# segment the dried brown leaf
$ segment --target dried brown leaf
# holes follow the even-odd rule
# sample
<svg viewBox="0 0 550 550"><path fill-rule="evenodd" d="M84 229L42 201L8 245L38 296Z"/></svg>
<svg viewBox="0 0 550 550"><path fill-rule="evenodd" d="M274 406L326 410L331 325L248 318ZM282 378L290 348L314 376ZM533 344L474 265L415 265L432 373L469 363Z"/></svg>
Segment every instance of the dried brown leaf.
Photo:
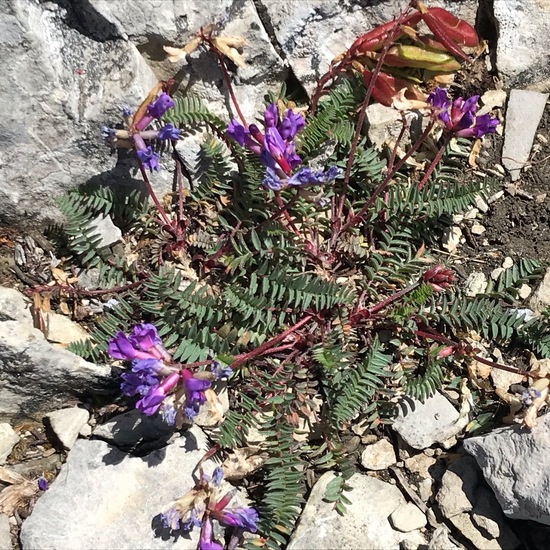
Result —
<svg viewBox="0 0 550 550"><path fill-rule="evenodd" d="M225 479L230 480L237 480L242 479L256 471L263 466L269 455L258 446L249 447L234 449L233 453L229 455L222 465Z"/></svg>

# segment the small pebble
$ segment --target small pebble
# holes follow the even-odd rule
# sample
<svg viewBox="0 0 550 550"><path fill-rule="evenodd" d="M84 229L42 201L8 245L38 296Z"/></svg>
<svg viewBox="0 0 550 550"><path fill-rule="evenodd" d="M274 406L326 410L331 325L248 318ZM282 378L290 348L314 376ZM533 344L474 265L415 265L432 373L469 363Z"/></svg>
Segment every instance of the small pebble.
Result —
<svg viewBox="0 0 550 550"><path fill-rule="evenodd" d="M491 204L495 202L499 199L504 195L504 191L499 191L490 197L487 202L489 203L487 204Z"/></svg>
<svg viewBox="0 0 550 550"><path fill-rule="evenodd" d="M532 290L530 286L526 284L523 284L520 288L518 292L520 298L525 299L531 294Z"/></svg>
<svg viewBox="0 0 550 550"><path fill-rule="evenodd" d="M465 218L463 219L475 219L479 213L480 210L477 208L472 208L466 212L463 217Z"/></svg>
<svg viewBox="0 0 550 550"><path fill-rule="evenodd" d="M537 139L544 144L548 143L548 139L542 134L538 133L536 136Z"/></svg>
<svg viewBox="0 0 550 550"><path fill-rule="evenodd" d="M491 273L491 278L496 281L499 277L505 270L503 267L497 267L499 268L495 268Z"/></svg>
<svg viewBox="0 0 550 550"><path fill-rule="evenodd" d="M482 197L478 195L475 200L476 202L476 206L478 210L484 213L488 212L489 208L489 206L486 201Z"/></svg>
<svg viewBox="0 0 550 550"><path fill-rule="evenodd" d="M505 258L502 264L502 268L506 269L511 268L514 264L514 263L511 257L505 257Z"/></svg>
<svg viewBox="0 0 550 550"><path fill-rule="evenodd" d="M535 199L537 203L542 203L546 200L547 194L548 193L541 193L543 194L536 195Z"/></svg>
<svg viewBox="0 0 550 550"><path fill-rule="evenodd" d="M480 235L484 233L486 230L486 228L482 225L478 223L475 223L472 225L471 232L476 235Z"/></svg>

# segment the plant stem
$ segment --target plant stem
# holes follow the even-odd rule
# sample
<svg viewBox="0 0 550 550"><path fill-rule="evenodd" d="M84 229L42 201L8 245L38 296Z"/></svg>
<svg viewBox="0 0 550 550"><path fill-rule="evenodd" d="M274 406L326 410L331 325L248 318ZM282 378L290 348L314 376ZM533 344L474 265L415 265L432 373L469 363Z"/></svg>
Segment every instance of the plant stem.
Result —
<svg viewBox="0 0 550 550"><path fill-rule="evenodd" d="M296 324L281 333L248 353L238 355L230 366L233 369L238 368L252 359L261 355L265 355L268 352L288 336L309 322L313 318L313 314L308 314Z"/></svg>
<svg viewBox="0 0 550 550"><path fill-rule="evenodd" d="M418 185L418 191L422 190L427 181L435 168L441 159L445 151L451 137L446 137L443 144L434 158L432 162L421 180Z"/></svg>
<svg viewBox="0 0 550 550"><path fill-rule="evenodd" d="M149 195L153 201L156 207L160 217L166 226L171 226L172 222L166 213L164 209L158 199L153 189L143 165L136 152L135 151L135 156L137 160L140 171L145 184Z"/></svg>

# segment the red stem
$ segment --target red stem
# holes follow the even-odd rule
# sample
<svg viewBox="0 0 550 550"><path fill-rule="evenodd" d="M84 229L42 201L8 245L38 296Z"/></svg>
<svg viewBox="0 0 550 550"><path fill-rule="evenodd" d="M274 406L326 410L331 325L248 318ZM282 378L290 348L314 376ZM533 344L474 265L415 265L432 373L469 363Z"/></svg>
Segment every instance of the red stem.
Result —
<svg viewBox="0 0 550 550"><path fill-rule="evenodd" d="M421 180L418 185L418 191L422 190L427 181L435 168L441 159L445 151L451 137L446 137L443 144L434 158L432 162Z"/></svg>
<svg viewBox="0 0 550 550"><path fill-rule="evenodd" d="M140 171L148 192L156 207L160 217L163 221L166 226L171 226L172 222L167 215L159 201L152 187L146 172L141 161L138 156L136 151L135 156L137 160Z"/></svg>
<svg viewBox="0 0 550 550"><path fill-rule="evenodd" d="M230 366L233 369L238 368L252 359L269 351L288 336L306 324L313 318L313 314L307 314L304 318L294 325L278 335L266 342L265 342L257 348L245 354L238 355Z"/></svg>

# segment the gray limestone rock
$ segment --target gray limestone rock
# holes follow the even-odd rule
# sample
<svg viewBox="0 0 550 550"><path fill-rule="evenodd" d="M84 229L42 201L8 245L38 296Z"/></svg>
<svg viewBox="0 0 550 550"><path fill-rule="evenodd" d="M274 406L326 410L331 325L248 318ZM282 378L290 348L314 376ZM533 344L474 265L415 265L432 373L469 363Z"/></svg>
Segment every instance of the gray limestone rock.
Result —
<svg viewBox="0 0 550 550"><path fill-rule="evenodd" d="M16 224L32 220L34 225L60 219L55 199L71 188L90 181L136 185L130 170L130 161L117 163L117 158L109 159L110 153L99 134L99 126L120 121L120 105L137 105L157 80L135 46L123 40L109 40L108 25L88 5L79 7L69 2L29 2L25 0L4 0L3 16L0 25L0 53L5 67L0 85L0 116L3 122L0 144L0 163L4 185L0 189L0 220ZM22 159L33 160L25 163L22 170Z"/></svg>
<svg viewBox="0 0 550 550"><path fill-rule="evenodd" d="M12 550L12 546L9 520L8 516L4 514L0 514L0 550Z"/></svg>
<svg viewBox="0 0 550 550"><path fill-rule="evenodd" d="M14 320L26 323L30 326L33 326L33 320L30 308L31 304L29 300L20 292L12 288L0 287L0 321Z"/></svg>
<svg viewBox="0 0 550 550"><path fill-rule="evenodd" d="M115 548L119 550L133 550L137 548L195 550L198 542L198 530L194 530L189 538L181 537L164 539L155 535L153 519L166 510L174 499L182 495L195 484L191 474L207 449L206 437L199 428L194 427L170 445L145 456L130 456L100 440L81 440L77 441L59 475L50 487L38 501L31 515L23 524L21 532L22 550L75 550L95 550L101 548Z"/></svg>
<svg viewBox="0 0 550 550"><path fill-rule="evenodd" d="M371 470L383 470L396 463L397 460L393 446L387 439L382 439L377 442L366 447L361 456L361 463L364 468Z"/></svg>
<svg viewBox="0 0 550 550"><path fill-rule="evenodd" d="M75 407L58 410L47 414L44 418L45 425L52 430L65 449L71 449L77 439L80 432L84 425L88 422L90 415L88 411L82 408Z"/></svg>
<svg viewBox="0 0 550 550"><path fill-rule="evenodd" d="M401 541L408 540L425 545L424 537L417 531L402 533L393 529L388 519L391 514L400 507L407 503L398 488L380 480L359 473L352 476L347 482L353 489L345 493L351 502L344 516L339 515L334 509L333 504L323 500L328 483L334 478L334 473L328 472L318 480L312 491L288 546L288 550L309 550L313 548L320 550L370 548L376 549L389 548L398 548Z"/></svg>
<svg viewBox="0 0 550 550"><path fill-rule="evenodd" d="M135 449L150 444L155 444L155 448L166 443L174 433L174 428L168 425L159 414L148 416L142 414L139 410L135 409L119 415L112 418L107 422L94 429L93 436L104 440L110 444L124 450Z"/></svg>
<svg viewBox="0 0 550 550"><path fill-rule="evenodd" d="M550 69L548 63L548 47L547 34L550 23L550 4L545 0L495 0L492 4L493 17L498 29L498 40L496 44L496 63L499 75L503 80L506 87L518 86L523 87L530 84L539 82L550 77Z"/></svg>
<svg viewBox="0 0 550 550"><path fill-rule="evenodd" d="M48 341L65 345L67 345L73 342L88 339L89 335L85 329L77 323L73 321L67 316L50 311L44 314L43 316L45 323L45 335Z"/></svg>
<svg viewBox="0 0 550 550"><path fill-rule="evenodd" d="M512 181L519 179L521 170L529 159L537 128L544 111L548 95L533 91L513 89L510 93L506 114L505 137L502 153L502 163L510 173Z"/></svg>
<svg viewBox="0 0 550 550"><path fill-rule="evenodd" d="M15 321L0 321L0 419L8 420L18 417L41 419L44 414L54 409L66 406L68 402L85 399L88 394L106 394L116 392L116 380L111 375L111 368L90 363L68 351L54 347L46 341L42 332L31 327L26 323Z"/></svg>
<svg viewBox="0 0 550 550"><path fill-rule="evenodd" d="M451 465L442 477L441 486L436 499L442 514L447 518L451 518L456 515L473 509L475 502L475 492L478 482L478 469L476 464L472 457L467 456L458 460Z"/></svg>
<svg viewBox="0 0 550 550"><path fill-rule="evenodd" d="M395 431L400 434L404 441L413 448L421 450L425 449L436 443L442 443L460 433L468 423L468 417L460 418L459 413L449 401L441 393L437 392L423 403L418 400L406 399L401 401L398 414L392 426Z"/></svg>
<svg viewBox="0 0 550 550"><path fill-rule="evenodd" d="M0 465L4 464L6 459L10 454L14 446L19 442L20 438L17 434L13 429L9 423L0 423Z"/></svg>
<svg viewBox="0 0 550 550"><path fill-rule="evenodd" d="M411 502L408 502L401 506L390 515L389 519L394 529L405 533L423 528L427 522L426 515L415 505Z"/></svg>
<svg viewBox="0 0 550 550"><path fill-rule="evenodd" d="M550 473L547 466L547 462L550 451L550 413L538 418L536 426L530 431L520 426L511 426L495 430L488 434L464 440L464 449L475 457L505 514L513 519L527 519L550 525Z"/></svg>

